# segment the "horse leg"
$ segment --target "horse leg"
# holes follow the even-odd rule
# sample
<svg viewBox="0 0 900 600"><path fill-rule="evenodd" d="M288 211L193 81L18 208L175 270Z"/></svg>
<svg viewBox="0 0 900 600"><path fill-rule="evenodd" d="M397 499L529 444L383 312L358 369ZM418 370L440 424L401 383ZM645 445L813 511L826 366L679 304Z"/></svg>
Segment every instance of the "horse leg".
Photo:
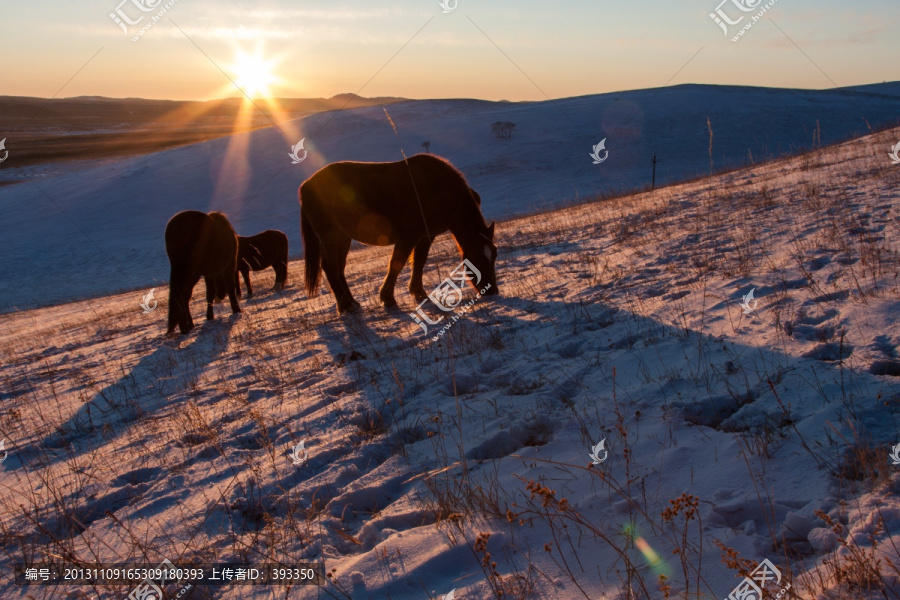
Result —
<svg viewBox="0 0 900 600"><path fill-rule="evenodd" d="M277 291L283 291L287 280L287 260L279 260L272 266L275 270L276 274L275 284L273 289Z"/></svg>
<svg viewBox="0 0 900 600"><path fill-rule="evenodd" d="M181 282L179 286L174 288L170 287L170 323L167 335L173 332L177 326L181 334L187 334L193 326L190 320L190 309L189 305L190 299L189 292L186 287L188 282Z"/></svg>
<svg viewBox="0 0 900 600"><path fill-rule="evenodd" d="M242 297L242 293L240 283L240 275L238 271L236 271L234 277L234 283L237 297L240 298Z"/></svg>
<svg viewBox="0 0 900 600"><path fill-rule="evenodd" d="M194 324L190 310L190 301L193 289L199 281L200 277L188 276L185 280L185 287L181 289L181 294L179 300L182 312L180 323L180 330L182 334L187 334L194 328Z"/></svg>
<svg viewBox="0 0 900 600"><path fill-rule="evenodd" d="M240 272L243 277L247 290L247 298L251 299L253 295L253 291L251 285L249 277L249 273L250 271L249 267L244 266L240 268ZM236 284L237 282L237 275L236 273ZM238 284L238 292L239 290L239 282ZM239 292L237 296L240 296Z"/></svg>
<svg viewBox="0 0 900 600"><path fill-rule="evenodd" d="M433 242L433 238L425 237L416 244L413 256L413 267L409 287L410 292L418 302L422 302L427 298L422 281L424 268L431 246Z"/></svg>
<svg viewBox="0 0 900 600"><path fill-rule="evenodd" d="M214 320L214 312L213 305L216 296L215 283L215 277L204 276L205 286L206 284L207 312L206 316L207 320Z"/></svg>
<svg viewBox="0 0 900 600"><path fill-rule="evenodd" d="M233 278L226 275L221 277L222 280L228 283L227 292L233 314L242 312L239 304L237 298L236 288L234 284L237 281L236 278L237 271L235 271L235 277ZM248 300L251 296L251 291L249 283L249 279L247 279L248 295Z"/></svg>
<svg viewBox="0 0 900 600"><path fill-rule="evenodd" d="M362 307L353 297L346 280L344 273L347 258L352 240L348 237L339 234L334 235L323 241L322 266L337 303L339 313L345 313L357 310Z"/></svg>
<svg viewBox="0 0 900 600"><path fill-rule="evenodd" d="M349 301L348 307L348 312L353 312L361 309L361 304L353 298L352 294L345 276L346 263L352 242L351 238L347 237L340 247L337 255L338 263L338 269L339 281L345 296Z"/></svg>
<svg viewBox="0 0 900 600"><path fill-rule="evenodd" d="M380 291L380 298L383 305L387 308L395 307L397 305L394 295L394 289L398 275L401 272L413 249L413 244L407 241L401 239L395 244L388 268L388 272L386 276Z"/></svg>

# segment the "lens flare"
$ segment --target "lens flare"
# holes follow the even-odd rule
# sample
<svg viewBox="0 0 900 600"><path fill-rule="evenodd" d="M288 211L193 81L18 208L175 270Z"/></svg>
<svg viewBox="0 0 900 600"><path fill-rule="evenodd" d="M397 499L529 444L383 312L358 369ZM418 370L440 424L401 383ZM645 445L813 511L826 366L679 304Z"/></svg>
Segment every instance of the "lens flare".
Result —
<svg viewBox="0 0 900 600"><path fill-rule="evenodd" d="M236 85L250 98L256 98L260 97L267 98L271 96L270 86L278 84L280 80L273 72L277 65L277 61L264 58L262 48L258 47L251 53L240 49L236 50L235 58L230 70L233 72Z"/></svg>
<svg viewBox="0 0 900 600"><path fill-rule="evenodd" d="M635 545L645 558L653 570L661 572L661 568L663 564L662 558L653 549L643 537L635 539Z"/></svg>
<svg viewBox="0 0 900 600"><path fill-rule="evenodd" d="M635 546L640 552L653 572L656 576L663 575L670 576L670 567L666 562L652 547L646 539L637 535L634 524L627 524L622 526L622 531L628 539L633 540Z"/></svg>

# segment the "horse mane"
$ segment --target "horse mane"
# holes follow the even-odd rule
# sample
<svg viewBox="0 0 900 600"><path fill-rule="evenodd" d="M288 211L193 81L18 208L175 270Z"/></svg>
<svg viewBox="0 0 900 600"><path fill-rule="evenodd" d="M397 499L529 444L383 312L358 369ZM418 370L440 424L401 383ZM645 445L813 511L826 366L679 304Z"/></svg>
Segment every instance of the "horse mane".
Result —
<svg viewBox="0 0 900 600"><path fill-rule="evenodd" d="M408 158L407 160L420 162L430 160L438 161L442 163L459 177L468 185L465 175L454 165L447 159L441 156L429 153L418 153Z"/></svg>
<svg viewBox="0 0 900 600"><path fill-rule="evenodd" d="M229 231L237 235L233 227L230 222L227 218L225 214L219 211L212 211L207 214L216 224L217 226L225 228Z"/></svg>
<svg viewBox="0 0 900 600"><path fill-rule="evenodd" d="M441 163L463 182L467 189L471 198L474 202L474 206L478 209L480 215L482 200L480 196L469 184L464 174L454 165L447 159L438 155L427 153L420 153L412 156L407 159L408 163L413 161L418 162L436 161ZM482 221L486 227L487 225L482 216Z"/></svg>

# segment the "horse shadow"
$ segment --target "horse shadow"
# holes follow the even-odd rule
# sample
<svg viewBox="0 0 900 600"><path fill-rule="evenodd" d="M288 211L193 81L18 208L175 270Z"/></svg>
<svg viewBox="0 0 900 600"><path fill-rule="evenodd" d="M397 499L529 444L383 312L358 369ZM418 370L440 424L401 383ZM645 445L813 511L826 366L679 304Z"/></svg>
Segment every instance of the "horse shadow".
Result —
<svg viewBox="0 0 900 600"><path fill-rule="evenodd" d="M422 382L416 389L434 386L440 393L478 394L487 391L516 396L536 391L542 397L568 402L593 388L597 364L608 371L616 365L620 383L632 378L651 377L658 382L656 399L674 408L688 424L732 432L765 425L781 426L785 416L778 403L800 405L806 377L813 371L831 379L848 369L854 372L855 385L861 393L900 393L898 382L880 379L852 360L852 347L836 353L819 352L798 356L768 345L759 346L741 341L741 335L731 335L723 315L712 317L702 331L669 323L664 315L642 315L601 302L594 294L572 299L563 285L539 299L498 296L478 298L471 309L444 312L427 302L423 308L436 323L424 330L411 319L412 301L400 302L402 309L386 313L397 319L397 326L373 332L365 321L384 319L384 314L361 319L369 346L389 352L402 345L422 354L421 365L452 359L455 371L439 374L440 381ZM520 371L531 350L517 357L512 349L527 342L545 369ZM764 315L741 316L737 327L757 330L770 327ZM739 297L720 300L717 309L739 302ZM644 364L650 348L659 360ZM459 306L464 306L475 297L470 290ZM351 343L338 339L331 343L337 345ZM605 379L616 376L606 372Z"/></svg>
<svg viewBox="0 0 900 600"><path fill-rule="evenodd" d="M385 340L370 324L371 315L375 310L384 313L385 309L380 307L367 308L337 315L333 318L328 318L325 323L318 326L321 341L324 345L327 352L336 365L344 367L352 363L374 357ZM388 309L389 312L396 312L395 309Z"/></svg>
<svg viewBox="0 0 900 600"><path fill-rule="evenodd" d="M135 422L167 406L171 397L181 391L210 364L223 354L228 346L228 338L234 324L234 317L204 322L197 330L196 336L186 341L182 338L164 341L149 354L141 358L131 370L93 395L91 399L83 403L75 413L39 442L44 460L49 456L52 463L82 456L119 436L123 425Z"/></svg>

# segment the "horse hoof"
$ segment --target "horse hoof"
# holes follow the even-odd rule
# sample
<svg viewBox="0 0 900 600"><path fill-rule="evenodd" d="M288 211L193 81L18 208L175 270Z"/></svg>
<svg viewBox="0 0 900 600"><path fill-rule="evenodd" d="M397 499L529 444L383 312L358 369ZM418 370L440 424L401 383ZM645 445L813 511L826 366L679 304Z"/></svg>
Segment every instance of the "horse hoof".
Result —
<svg viewBox="0 0 900 600"><path fill-rule="evenodd" d="M358 302L354 301L350 303L338 306L338 310L339 314L349 314L358 313L362 311L361 305Z"/></svg>

